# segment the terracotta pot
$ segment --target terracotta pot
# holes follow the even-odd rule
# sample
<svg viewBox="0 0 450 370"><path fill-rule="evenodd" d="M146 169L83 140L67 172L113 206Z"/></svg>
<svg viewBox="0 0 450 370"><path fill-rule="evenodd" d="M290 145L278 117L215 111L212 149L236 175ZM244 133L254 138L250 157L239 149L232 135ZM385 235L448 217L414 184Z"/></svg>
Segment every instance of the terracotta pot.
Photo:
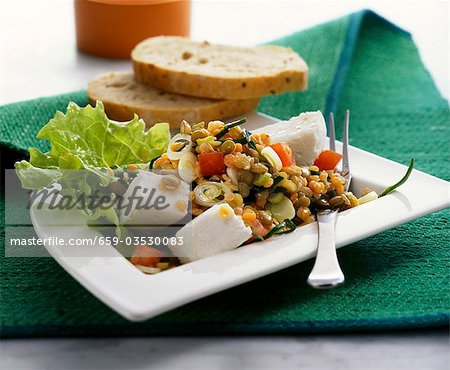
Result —
<svg viewBox="0 0 450 370"><path fill-rule="evenodd" d="M75 0L76 35L78 49L89 54L105 57L129 59L131 51L137 43L149 37L160 35L175 35L188 36L190 28L190 0Z"/></svg>

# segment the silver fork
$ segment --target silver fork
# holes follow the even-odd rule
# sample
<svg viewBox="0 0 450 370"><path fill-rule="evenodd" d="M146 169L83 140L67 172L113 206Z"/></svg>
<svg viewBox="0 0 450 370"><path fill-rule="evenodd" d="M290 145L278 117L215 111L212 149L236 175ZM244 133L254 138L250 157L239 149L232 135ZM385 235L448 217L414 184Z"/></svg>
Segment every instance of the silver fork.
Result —
<svg viewBox="0 0 450 370"><path fill-rule="evenodd" d="M338 210L320 210L316 213L318 224L318 243L317 254L314 266L307 280L308 284L314 288L325 289L336 287L344 283L345 279L344 275L339 265L336 252L335 237L335 227ZM346 109L343 136L343 154L341 175L346 179L345 191L348 191L351 179L348 150L349 122L350 111ZM329 122L330 150L335 151L335 139L334 118L333 113L330 113Z"/></svg>

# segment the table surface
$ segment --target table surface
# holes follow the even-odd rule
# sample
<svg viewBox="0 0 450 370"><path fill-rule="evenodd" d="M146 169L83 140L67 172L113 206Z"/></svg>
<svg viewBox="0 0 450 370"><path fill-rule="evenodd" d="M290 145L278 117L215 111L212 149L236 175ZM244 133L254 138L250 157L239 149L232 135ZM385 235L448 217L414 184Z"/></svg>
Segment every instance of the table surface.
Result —
<svg viewBox="0 0 450 370"><path fill-rule="evenodd" d="M33 369L109 369L181 369L209 370L224 369L268 369L279 370L283 369L336 370L432 370L436 369L449 370L448 353L449 343L447 334L439 331L409 332L393 334L374 334L305 336L237 337L188 337L73 339L8 340L1 343L1 357L0 368L4 370Z"/></svg>
<svg viewBox="0 0 450 370"><path fill-rule="evenodd" d="M449 336L446 330L348 334L342 335L206 337L202 338L184 337L76 339L39 339L7 340L1 342L0 369L91 369L95 368L126 369L158 368L163 369L226 369L230 368L263 369L297 368L332 369L449 369ZM199 40L244 45L260 43L363 8L370 8L412 33L424 61L442 94L448 98L449 88L448 1L346 1L194 1L192 13L192 37ZM84 88L90 79L108 70L130 70L130 62L91 57L76 51L72 1L0 1L0 104L71 91Z"/></svg>

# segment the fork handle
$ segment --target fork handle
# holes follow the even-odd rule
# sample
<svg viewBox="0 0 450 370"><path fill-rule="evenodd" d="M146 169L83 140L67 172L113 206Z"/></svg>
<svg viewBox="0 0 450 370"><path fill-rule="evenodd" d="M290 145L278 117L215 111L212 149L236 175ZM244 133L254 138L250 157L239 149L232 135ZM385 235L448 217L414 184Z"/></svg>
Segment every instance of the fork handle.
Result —
<svg viewBox="0 0 450 370"><path fill-rule="evenodd" d="M314 288L323 289L332 288L342 284L345 279L342 271L339 265L336 252L335 239L335 227L337 216L337 211L327 210L325 211L317 212L318 230L318 243L317 254L314 266L308 278L308 284Z"/></svg>

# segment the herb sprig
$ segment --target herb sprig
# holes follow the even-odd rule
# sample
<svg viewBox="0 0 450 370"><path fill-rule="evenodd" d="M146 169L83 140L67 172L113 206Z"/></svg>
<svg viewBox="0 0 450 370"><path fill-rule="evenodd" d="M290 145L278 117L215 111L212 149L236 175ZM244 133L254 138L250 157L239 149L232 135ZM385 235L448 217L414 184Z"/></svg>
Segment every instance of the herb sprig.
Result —
<svg viewBox="0 0 450 370"><path fill-rule="evenodd" d="M217 139L219 139L230 131L231 128L245 123L246 122L246 118L242 118L242 119L237 120L229 123L225 125L225 126L216 136Z"/></svg>
<svg viewBox="0 0 450 370"><path fill-rule="evenodd" d="M276 226L274 227L263 237L253 232L252 234L259 240L262 241L267 239L273 236L285 234L293 232L296 228L296 226L294 222L288 219L286 219L280 223Z"/></svg>
<svg viewBox="0 0 450 370"><path fill-rule="evenodd" d="M379 194L379 198L380 198L391 193L406 182L410 175L413 169L414 165L414 159L413 157L410 161L409 166L406 173L405 174L398 182L393 185L386 188L383 192Z"/></svg>

